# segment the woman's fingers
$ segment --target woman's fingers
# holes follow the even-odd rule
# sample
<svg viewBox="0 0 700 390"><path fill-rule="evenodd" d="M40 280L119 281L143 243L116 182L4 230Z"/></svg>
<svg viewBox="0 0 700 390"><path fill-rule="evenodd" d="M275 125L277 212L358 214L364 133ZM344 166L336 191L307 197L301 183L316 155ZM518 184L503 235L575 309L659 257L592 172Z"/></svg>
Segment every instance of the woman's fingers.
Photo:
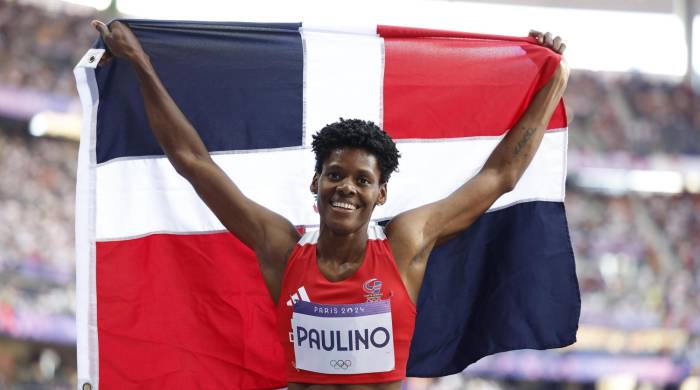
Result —
<svg viewBox="0 0 700 390"><path fill-rule="evenodd" d="M552 49L558 52L559 53L561 53L561 47L563 44L562 39L560 36L556 36L553 41Z"/></svg>
<svg viewBox="0 0 700 390"><path fill-rule="evenodd" d="M105 24L102 22L98 20L92 20L91 24L103 37L108 34L109 34L109 27Z"/></svg>
<svg viewBox="0 0 700 390"><path fill-rule="evenodd" d="M560 54L564 54L563 53L567 46L563 43L563 39L559 36L554 37L550 32L543 33L539 31L535 30L530 30L528 35L535 38L538 43L555 51Z"/></svg>
<svg viewBox="0 0 700 390"><path fill-rule="evenodd" d="M563 54L566 48L566 44L562 43L561 44L559 50L558 49L559 54Z"/></svg>
<svg viewBox="0 0 700 390"><path fill-rule="evenodd" d="M549 32L548 32L544 34L544 45L548 47L552 48L553 42L552 34Z"/></svg>
<svg viewBox="0 0 700 390"><path fill-rule="evenodd" d="M539 31L535 30L530 30L529 35L530 36L534 37L537 41L538 43L542 44L543 42L543 33Z"/></svg>

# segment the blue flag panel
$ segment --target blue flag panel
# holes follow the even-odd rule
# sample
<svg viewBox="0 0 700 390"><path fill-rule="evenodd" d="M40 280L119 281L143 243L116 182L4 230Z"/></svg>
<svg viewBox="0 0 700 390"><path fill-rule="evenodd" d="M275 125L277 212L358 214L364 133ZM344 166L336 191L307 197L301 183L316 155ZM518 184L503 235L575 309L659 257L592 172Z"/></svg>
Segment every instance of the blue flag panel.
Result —
<svg viewBox="0 0 700 390"><path fill-rule="evenodd" d="M433 250L418 300L418 316L408 364L408 376L429 377L448 375L460 372L468 365L490 354L517 349L545 349L565 346L575 342L580 310L580 295L563 202L534 201L519 204L485 214L463 233Z"/></svg>
<svg viewBox="0 0 700 390"><path fill-rule="evenodd" d="M299 30L300 24L282 24L175 22L131 20L126 22L132 29L149 55L162 81L178 105L199 132L209 151L265 149L298 146L302 144L303 100L303 50ZM100 102L98 107L97 162L101 163L118 157L160 155L164 154L149 130L145 109L134 71L126 61L115 59L96 69L96 79L100 93Z"/></svg>

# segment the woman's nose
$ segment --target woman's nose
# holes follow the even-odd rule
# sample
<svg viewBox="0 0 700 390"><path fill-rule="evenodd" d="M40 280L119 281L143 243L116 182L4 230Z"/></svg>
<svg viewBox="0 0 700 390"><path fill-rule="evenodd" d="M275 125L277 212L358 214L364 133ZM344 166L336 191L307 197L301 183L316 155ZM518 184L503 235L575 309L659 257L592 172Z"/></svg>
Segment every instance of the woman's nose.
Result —
<svg viewBox="0 0 700 390"><path fill-rule="evenodd" d="M356 189L352 182L349 180L344 180L338 185L337 190L343 194L352 194L356 193Z"/></svg>

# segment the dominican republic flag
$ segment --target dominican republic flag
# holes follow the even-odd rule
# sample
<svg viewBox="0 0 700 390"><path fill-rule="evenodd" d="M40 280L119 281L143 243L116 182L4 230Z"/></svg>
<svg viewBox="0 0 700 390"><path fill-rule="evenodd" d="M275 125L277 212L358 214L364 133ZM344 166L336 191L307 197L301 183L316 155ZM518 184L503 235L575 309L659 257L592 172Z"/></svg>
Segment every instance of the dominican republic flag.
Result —
<svg viewBox="0 0 700 390"><path fill-rule="evenodd" d="M308 188L315 168L309 141L316 131L339 118L360 118L378 123L396 140L401 153L400 170L389 182L388 203L376 209L373 219L380 223L403 211L444 197L475 174L504 134L515 124L538 89L548 82L561 57L530 39L383 26L371 31L337 32L293 24L175 22L132 20L126 22L139 38L169 92L198 131L215 160L250 198L277 212L301 228L312 228L320 223ZM78 384L90 383L94 389L198 389L274 388L286 386L281 346L274 332L274 305L265 287L253 252L228 233L184 179L177 175L151 134L132 66L118 59L97 68L104 45L99 40L74 69L84 112L79 158L76 219ZM485 355L514 349L563 347L574 342L581 305L564 208L567 134L565 110L560 103L536 156L515 189L502 197L470 229L433 251L418 304L418 316L408 369L410 376L438 376L456 373Z"/></svg>

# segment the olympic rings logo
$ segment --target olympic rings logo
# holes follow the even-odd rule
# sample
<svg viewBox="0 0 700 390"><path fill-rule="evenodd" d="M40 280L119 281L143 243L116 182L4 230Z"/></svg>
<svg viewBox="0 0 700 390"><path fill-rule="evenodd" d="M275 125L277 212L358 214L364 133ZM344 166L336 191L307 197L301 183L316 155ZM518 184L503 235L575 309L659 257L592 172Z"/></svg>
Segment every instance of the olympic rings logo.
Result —
<svg viewBox="0 0 700 390"><path fill-rule="evenodd" d="M350 368L352 364L351 360L331 360L329 365L333 368L338 369L345 369L343 370Z"/></svg>

